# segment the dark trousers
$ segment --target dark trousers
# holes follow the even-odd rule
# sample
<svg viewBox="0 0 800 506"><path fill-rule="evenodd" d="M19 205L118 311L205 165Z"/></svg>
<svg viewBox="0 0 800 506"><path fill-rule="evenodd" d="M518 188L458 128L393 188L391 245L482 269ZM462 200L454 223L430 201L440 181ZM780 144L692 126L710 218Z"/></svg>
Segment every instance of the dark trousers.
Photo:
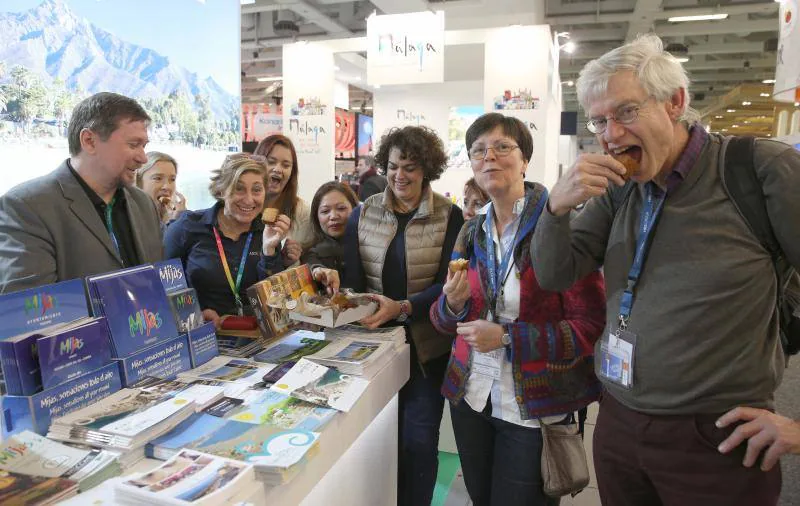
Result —
<svg viewBox="0 0 800 506"><path fill-rule="evenodd" d="M747 468L742 465L746 443L727 455L717 452L717 446L732 433L733 428L718 429L714 423L721 414L654 416L640 413L623 406L606 392L601 402L593 439L594 461L600 496L604 505L621 506L776 506L781 490L781 476L780 465L764 473L759 467Z"/></svg>
<svg viewBox="0 0 800 506"><path fill-rule="evenodd" d="M483 413L475 411L464 400L456 406L451 406L451 417L466 487L474 506L542 506L559 505L559 500L546 497L542 489L541 464L542 438L540 429L523 427L491 417L490 399Z"/></svg>
<svg viewBox="0 0 800 506"><path fill-rule="evenodd" d="M441 387L449 356L445 356L432 360L424 365L424 374L412 348L410 379L399 392L399 419L398 506L429 506L433 495L438 469L438 450L439 432L444 406L444 399L441 393Z"/></svg>

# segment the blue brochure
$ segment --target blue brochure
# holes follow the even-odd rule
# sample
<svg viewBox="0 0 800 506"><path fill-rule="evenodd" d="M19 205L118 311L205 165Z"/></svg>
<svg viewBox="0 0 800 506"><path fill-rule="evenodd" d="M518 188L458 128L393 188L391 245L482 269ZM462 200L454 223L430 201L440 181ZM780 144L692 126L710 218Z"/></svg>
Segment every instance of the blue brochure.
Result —
<svg viewBox="0 0 800 506"><path fill-rule="evenodd" d="M186 276L180 259L176 258L160 262L156 262L154 265L157 270L162 283L166 292L169 293L188 288Z"/></svg>
<svg viewBox="0 0 800 506"><path fill-rule="evenodd" d="M168 293L168 298L174 314L179 333L184 333L201 325L204 323L203 317L195 289L191 288L187 288Z"/></svg>
<svg viewBox="0 0 800 506"><path fill-rule="evenodd" d="M198 367L219 355L219 351L214 322L208 322L203 325L194 329L188 331L188 338L192 364L192 368Z"/></svg>
<svg viewBox="0 0 800 506"><path fill-rule="evenodd" d="M114 357L124 358L166 340L172 339L178 336L175 320L163 286L156 270L152 265L149 265L86 278L93 298L97 297L97 307L107 319Z"/></svg>
<svg viewBox="0 0 800 506"><path fill-rule="evenodd" d="M77 279L15 292L0 296L0 319L3 323L0 329L0 338L5 338L39 330L52 325L69 322L89 315L83 281Z"/></svg>
<svg viewBox="0 0 800 506"><path fill-rule="evenodd" d="M111 351L107 325L103 318L92 318L57 330L37 339L38 354L43 388L48 389L99 368L111 362Z"/></svg>
<svg viewBox="0 0 800 506"><path fill-rule="evenodd" d="M160 342L139 352L122 359L117 359L122 375L122 384L126 387L135 383L148 376L163 379L173 379L177 374L192 369L190 350L186 336L182 335L173 339Z"/></svg>

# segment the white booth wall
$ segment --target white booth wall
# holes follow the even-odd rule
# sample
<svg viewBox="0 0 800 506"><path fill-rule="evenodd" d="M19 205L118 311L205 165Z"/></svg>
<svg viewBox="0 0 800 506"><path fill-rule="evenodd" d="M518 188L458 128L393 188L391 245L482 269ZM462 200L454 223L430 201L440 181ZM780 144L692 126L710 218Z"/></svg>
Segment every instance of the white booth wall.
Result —
<svg viewBox="0 0 800 506"><path fill-rule="evenodd" d="M424 84L393 86L384 86L374 91L374 129L376 150L379 145L381 137L391 128L409 125L420 125L432 128L440 137L448 150L450 112L453 107L478 105L482 104L483 85L482 81L451 81L438 84ZM452 168L447 169L440 179L432 183L433 189L442 194L448 192L460 200L464 183L472 176L471 170L464 168Z"/></svg>

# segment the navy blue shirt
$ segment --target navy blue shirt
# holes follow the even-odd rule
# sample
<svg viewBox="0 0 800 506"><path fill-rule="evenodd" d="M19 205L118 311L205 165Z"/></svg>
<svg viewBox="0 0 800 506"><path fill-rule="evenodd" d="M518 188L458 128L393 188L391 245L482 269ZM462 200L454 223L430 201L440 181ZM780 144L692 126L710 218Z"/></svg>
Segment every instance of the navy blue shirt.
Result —
<svg viewBox="0 0 800 506"><path fill-rule="evenodd" d="M406 214L395 212L398 223L397 231L390 243L386 253L382 275L383 295L394 300L409 300L412 306L412 319L425 320L429 319L429 309L441 293L447 274L449 261L458 235L464 222L461 209L454 204L450 211L438 271L433 284L421 292L409 298L407 292L405 229L416 210ZM366 288L366 278L360 256L359 248L358 227L361 212L358 206L352 213L348 221L343 241L344 247L345 271L342 286L351 288L357 292L364 292Z"/></svg>
<svg viewBox="0 0 800 506"><path fill-rule="evenodd" d="M186 273L188 284L196 290L201 308L214 310L220 315L237 313L237 307L221 261L212 227L218 227L216 216L224 203L218 202L214 207L205 210L185 212L167 227L164 238L166 258L180 258ZM239 292L246 314L252 314L246 294L246 288L283 268L280 252L271 257L264 257L262 253L262 236L264 226L259 217L251 223L252 240L248 251ZM248 233L243 233L235 242L220 232L220 236L234 283L238 275L238 271Z"/></svg>

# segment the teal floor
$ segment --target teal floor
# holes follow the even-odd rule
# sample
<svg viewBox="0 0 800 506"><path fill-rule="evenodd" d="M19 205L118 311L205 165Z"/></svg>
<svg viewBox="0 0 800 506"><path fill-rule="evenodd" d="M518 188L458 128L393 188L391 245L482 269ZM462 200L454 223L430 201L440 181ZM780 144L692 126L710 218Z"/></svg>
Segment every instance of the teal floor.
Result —
<svg viewBox="0 0 800 506"><path fill-rule="evenodd" d="M460 468L460 462L457 454L455 454L439 451L439 468L432 502L430 506L445 506L449 493L454 480Z"/></svg>

